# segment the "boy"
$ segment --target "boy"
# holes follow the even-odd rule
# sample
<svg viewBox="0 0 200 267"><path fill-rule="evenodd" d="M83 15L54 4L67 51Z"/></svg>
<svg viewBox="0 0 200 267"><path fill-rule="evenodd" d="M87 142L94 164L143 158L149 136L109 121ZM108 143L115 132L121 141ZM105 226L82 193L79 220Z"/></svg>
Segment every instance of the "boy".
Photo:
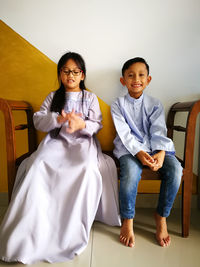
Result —
<svg viewBox="0 0 200 267"><path fill-rule="evenodd" d="M175 151L173 143L171 139L167 138L166 134L167 132L163 107L157 99L147 95L143 92L146 87L151 81L151 77L149 74L149 67L146 61L142 58L134 58L127 61L123 66L120 81L122 85L127 87L128 91L127 95L118 98L111 106L111 111L117 134L114 143L115 147L114 154L119 160L120 164L120 188L119 192L120 206L120 213L123 220L120 235L120 242L129 247L133 247L135 243L135 239L133 229L133 220L135 213L135 205L138 183L141 178L143 165L147 166L154 171L160 171L162 178L158 205L155 213L156 231L156 238L160 246L164 247L169 245L171 240L167 230L166 216L168 217L181 182L182 173L182 169L181 165L175 156Z"/></svg>

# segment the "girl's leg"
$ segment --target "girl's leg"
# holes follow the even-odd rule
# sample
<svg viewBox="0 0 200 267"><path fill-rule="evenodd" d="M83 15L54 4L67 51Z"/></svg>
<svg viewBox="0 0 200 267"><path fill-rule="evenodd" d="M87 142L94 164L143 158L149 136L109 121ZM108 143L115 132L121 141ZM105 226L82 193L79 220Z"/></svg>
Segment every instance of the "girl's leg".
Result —
<svg viewBox="0 0 200 267"><path fill-rule="evenodd" d="M133 247L135 242L135 240L133 230L133 219L135 215L135 206L137 191L138 183L141 178L142 169L142 165L138 159L129 154L123 156L119 159L120 163L120 188L119 192L120 206L120 213L123 221L122 224L120 236L120 241L126 245L127 246Z"/></svg>
<svg viewBox="0 0 200 267"><path fill-rule="evenodd" d="M166 246L170 244L170 238L167 229L166 217L168 217L170 213L172 207L177 193L181 182L182 172L182 168L180 163L176 158L175 156L167 155L166 154L165 159L162 168L159 170L161 174L161 185L159 198L157 210L155 217L157 229L156 237L158 241L161 246Z"/></svg>

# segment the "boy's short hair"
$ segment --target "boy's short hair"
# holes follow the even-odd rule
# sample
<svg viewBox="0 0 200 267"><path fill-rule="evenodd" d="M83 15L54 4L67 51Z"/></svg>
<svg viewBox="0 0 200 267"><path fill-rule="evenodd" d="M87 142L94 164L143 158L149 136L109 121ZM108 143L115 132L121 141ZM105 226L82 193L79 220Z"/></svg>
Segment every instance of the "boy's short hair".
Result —
<svg viewBox="0 0 200 267"><path fill-rule="evenodd" d="M124 76L125 71L132 65L139 62L142 63L144 63L147 69L148 76L149 74L149 66L145 60L143 58L139 57L135 57L135 58L130 59L124 63L123 67L122 68L122 76Z"/></svg>

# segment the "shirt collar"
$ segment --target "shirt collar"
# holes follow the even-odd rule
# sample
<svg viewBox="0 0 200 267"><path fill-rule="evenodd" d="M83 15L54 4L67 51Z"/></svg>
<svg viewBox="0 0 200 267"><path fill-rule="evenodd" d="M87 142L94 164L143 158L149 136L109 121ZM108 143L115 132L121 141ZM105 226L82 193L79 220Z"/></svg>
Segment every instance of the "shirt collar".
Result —
<svg viewBox="0 0 200 267"><path fill-rule="evenodd" d="M131 97L129 93L127 93L126 97L128 101L136 105L140 105L142 103L144 95L143 94L138 98L137 99L132 97Z"/></svg>
<svg viewBox="0 0 200 267"><path fill-rule="evenodd" d="M81 94L82 96L82 92L81 91L79 92L65 92L66 96L66 99L76 99L80 97Z"/></svg>

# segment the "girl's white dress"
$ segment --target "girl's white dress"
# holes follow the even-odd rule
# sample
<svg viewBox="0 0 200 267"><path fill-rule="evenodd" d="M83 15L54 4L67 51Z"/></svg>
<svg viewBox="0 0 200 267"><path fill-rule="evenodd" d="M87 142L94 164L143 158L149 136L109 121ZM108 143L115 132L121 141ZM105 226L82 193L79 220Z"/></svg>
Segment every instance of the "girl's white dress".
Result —
<svg viewBox="0 0 200 267"><path fill-rule="evenodd" d="M89 239L91 227L95 219L110 225L120 225L120 221L118 205L118 182L115 164L111 158L101 152L101 149L95 135L101 127L101 113L97 98L93 93L85 91L85 95L82 103L82 92L74 92L66 93L67 100L64 108L65 112L71 112L73 108L78 113L82 113L86 123L86 128L73 134L68 134L66 131L67 123L64 123L57 138L52 138L49 133L40 144L37 150L29 158L25 159L19 167L13 192L11 201L6 214L0 227L0 259L7 261L18 261L26 264L30 264L38 261L57 262L65 261L72 258L76 255L81 253L87 245ZM50 132L53 128L60 127L57 122L58 113L50 112L50 107L54 92L47 96L39 111L34 114L34 124L37 129L46 132Z"/></svg>

